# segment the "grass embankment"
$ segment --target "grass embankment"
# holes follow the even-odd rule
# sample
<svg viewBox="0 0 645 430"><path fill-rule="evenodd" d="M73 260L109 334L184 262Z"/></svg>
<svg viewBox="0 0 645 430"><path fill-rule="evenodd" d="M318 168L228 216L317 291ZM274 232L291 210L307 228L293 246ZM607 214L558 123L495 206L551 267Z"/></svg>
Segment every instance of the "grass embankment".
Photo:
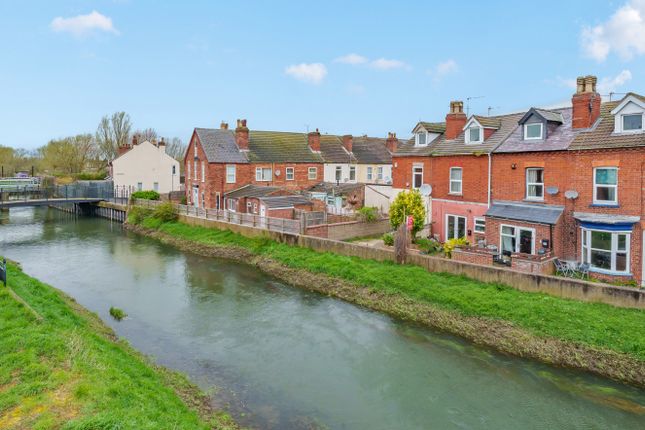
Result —
<svg viewBox="0 0 645 430"><path fill-rule="evenodd" d="M237 428L226 414L217 414L210 407L208 397L181 375L151 364L124 341L118 340L110 329L104 325L96 315L90 313L61 292L25 274L15 265L9 263L9 288L0 287L0 429L7 429L160 429L230 429Z"/></svg>
<svg viewBox="0 0 645 430"><path fill-rule="evenodd" d="M582 302L536 293L522 292L508 286L477 281L461 276L443 273L431 273L420 267L349 257L282 244L263 238L248 238L235 233L174 222L161 223L158 219L148 217L141 220L140 225L154 235L177 245L184 243L201 244L203 249L185 248L205 254L236 258L259 266L297 285L313 289L405 318L435 326L509 353L538 359L558 365L580 368L645 387L645 312L635 309L617 308L606 304ZM292 272L286 274L270 262L277 263ZM320 274L317 279L307 278L306 273Z"/></svg>

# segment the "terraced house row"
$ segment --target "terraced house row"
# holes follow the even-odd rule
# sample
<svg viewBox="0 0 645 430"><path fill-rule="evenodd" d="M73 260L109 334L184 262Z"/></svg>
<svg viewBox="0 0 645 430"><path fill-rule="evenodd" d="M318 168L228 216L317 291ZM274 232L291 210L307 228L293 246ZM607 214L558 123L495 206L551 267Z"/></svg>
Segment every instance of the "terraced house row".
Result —
<svg viewBox="0 0 645 430"><path fill-rule="evenodd" d="M510 261L514 268L534 272L549 271L554 258L587 264L592 276L614 282L636 282L643 285L645 235L645 97L629 92L621 100L603 101L596 89L596 76L577 78L577 89L568 107L557 109L531 108L524 112L494 116L465 115L462 101L451 102L449 112L443 122L419 122L413 130L414 138L399 144L393 155L393 186L395 190L420 188L422 184L431 184L432 190L427 200L429 211L428 222L431 234L442 241L457 237L467 237L474 246L457 253L456 258L482 264Z"/></svg>

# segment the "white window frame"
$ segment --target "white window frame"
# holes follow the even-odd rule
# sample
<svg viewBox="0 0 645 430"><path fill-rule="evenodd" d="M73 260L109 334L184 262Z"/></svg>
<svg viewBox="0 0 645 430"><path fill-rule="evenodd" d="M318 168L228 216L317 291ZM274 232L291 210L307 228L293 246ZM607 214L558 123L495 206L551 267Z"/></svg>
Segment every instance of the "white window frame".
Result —
<svg viewBox="0 0 645 430"><path fill-rule="evenodd" d="M536 167L530 167L525 169L525 196L526 200L539 201L544 201L545 186L544 183L544 168ZM542 183L536 182L529 182L529 171L538 171L542 171ZM530 186L535 186L540 185L542 189L542 196L530 196L529 193Z"/></svg>
<svg viewBox="0 0 645 430"><path fill-rule="evenodd" d="M308 179L311 180L317 180L317 167L309 167L308 170Z"/></svg>
<svg viewBox="0 0 645 430"><path fill-rule="evenodd" d="M157 192L159 191L159 183L157 182L153 182L153 190Z"/></svg>
<svg viewBox="0 0 645 430"><path fill-rule="evenodd" d="M367 179L368 181L372 181L373 179L373 168L372 166L368 166L367 169Z"/></svg>
<svg viewBox="0 0 645 430"><path fill-rule="evenodd" d="M645 129L645 114L636 112L634 113L629 113L621 114L620 117L620 127L623 133L642 133ZM641 116L641 128L637 129L627 130L624 127L624 120L626 116Z"/></svg>
<svg viewBox="0 0 645 430"><path fill-rule="evenodd" d="M530 123L524 124L524 140L542 140L543 138L544 128L543 123L539 122L537 123ZM532 127L530 126L539 126L540 128L540 133L538 137L528 137L528 127Z"/></svg>
<svg viewBox="0 0 645 430"><path fill-rule="evenodd" d="M139 191L143 191L143 182L138 182L137 185L137 190Z"/></svg>
<svg viewBox="0 0 645 430"><path fill-rule="evenodd" d="M201 182L204 183L205 181L205 170L206 172L205 166L205 162L203 161L201 161Z"/></svg>
<svg viewBox="0 0 645 430"><path fill-rule="evenodd" d="M619 171L618 167L606 166L604 167L595 167L593 170L593 203L600 205L618 205L618 177ZM596 173L598 169L612 170L616 170L616 185L606 184L597 184L596 179ZM599 200L597 197L597 191L598 187L614 188L615 190L614 194L615 200Z"/></svg>
<svg viewBox="0 0 645 430"><path fill-rule="evenodd" d="M235 183L236 181L236 166L234 165L226 165L226 183Z"/></svg>
<svg viewBox="0 0 645 430"><path fill-rule="evenodd" d="M447 241L451 239L449 233L449 218L451 217L455 218L455 222L454 227L455 229L454 234L458 229L458 223L460 219L464 219L464 236L461 237L468 237L468 219L466 216L450 214L446 214L445 219L445 240ZM456 235L455 238L459 238Z"/></svg>
<svg viewBox="0 0 645 430"><path fill-rule="evenodd" d="M342 180L342 166L339 165L335 167L335 181L337 182L341 182Z"/></svg>
<svg viewBox="0 0 645 430"><path fill-rule="evenodd" d="M463 168L459 167L451 167L449 170L449 194L454 195L463 195ZM459 170L461 173L461 178L457 180L452 178L452 174L453 170L455 171ZM459 191L453 191L452 186L453 183L457 184L458 182L459 186Z"/></svg>
<svg viewBox="0 0 645 430"><path fill-rule="evenodd" d="M474 233L485 234L486 230L486 222L485 218L477 217L475 217L473 223L473 231Z"/></svg>
<svg viewBox="0 0 645 430"><path fill-rule="evenodd" d="M350 182L355 182L356 180L356 166L350 166L349 169L349 178Z"/></svg>
<svg viewBox="0 0 645 430"><path fill-rule="evenodd" d="M581 227L581 261L584 263L589 263L591 270L601 273L623 275L629 275L631 263L631 231L613 231ZM611 250L595 248L591 247L591 232L599 232L611 234ZM603 252L610 252L610 262L611 268L607 269L593 266L591 262L591 250ZM624 271L620 271L616 270L616 257L618 253L626 255L626 266ZM618 235L625 235L625 251L618 250Z"/></svg>
<svg viewBox="0 0 645 430"><path fill-rule="evenodd" d="M236 208L233 207L236 205L236 200L231 198L227 198L226 201L227 210L231 212L236 212Z"/></svg>
<svg viewBox="0 0 645 430"><path fill-rule="evenodd" d="M295 172L294 167L286 167L285 170L285 179L289 181L291 181L295 180Z"/></svg>
<svg viewBox="0 0 645 430"><path fill-rule="evenodd" d="M428 144L428 137L429 137L427 132L417 132L415 135L415 146L424 147L426 147ZM424 135L425 139L425 143L420 143L420 135Z"/></svg>
<svg viewBox="0 0 645 430"><path fill-rule="evenodd" d="M267 182L271 181L273 173L272 168L270 167L256 167L256 181L259 182ZM268 180L265 176L266 171L270 172L269 173Z"/></svg>
<svg viewBox="0 0 645 430"><path fill-rule="evenodd" d="M478 144L483 142L483 140L484 128L478 125L470 125L465 131L465 143L468 144ZM471 130L474 129L478 129L479 131L479 139L477 140L471 140Z"/></svg>
<svg viewBox="0 0 645 430"><path fill-rule="evenodd" d="M383 166L378 166L377 169L377 180L383 180Z"/></svg>
<svg viewBox="0 0 645 430"><path fill-rule="evenodd" d="M520 243L521 231L530 231L532 235L532 242L531 255L535 255L536 241L536 231L534 228L524 227L507 224L500 224L500 236L499 249L501 253L503 250L503 236L512 237L515 239L515 249L512 251L515 253L520 253ZM505 227L514 228L514 234L512 235L503 233L503 228Z"/></svg>
<svg viewBox="0 0 645 430"><path fill-rule="evenodd" d="M413 165L412 168L412 179L411 188L414 189L419 189L422 184L423 186L424 170L424 166L422 165ZM421 178L419 187L415 186L415 177L419 174ZM419 169L419 171L416 170Z"/></svg>

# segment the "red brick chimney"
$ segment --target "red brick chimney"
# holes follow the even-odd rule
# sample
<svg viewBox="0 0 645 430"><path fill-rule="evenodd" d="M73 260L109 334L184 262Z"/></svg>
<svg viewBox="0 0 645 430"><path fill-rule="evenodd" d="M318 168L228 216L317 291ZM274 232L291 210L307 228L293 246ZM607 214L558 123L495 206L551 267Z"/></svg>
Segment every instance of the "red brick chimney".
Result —
<svg viewBox="0 0 645 430"><path fill-rule="evenodd" d="M388 135L386 141L386 147L391 154L395 153L398 145L398 140L395 133L391 132L388 132Z"/></svg>
<svg viewBox="0 0 645 430"><path fill-rule="evenodd" d="M138 135L134 134L136 135L133 135L132 140L132 146L136 146L138 143Z"/></svg>
<svg viewBox="0 0 645 430"><path fill-rule="evenodd" d="M353 136L351 135L343 135L342 138L342 143L344 148L350 153L352 153L353 145Z"/></svg>
<svg viewBox="0 0 645 430"><path fill-rule="evenodd" d="M222 121L220 125L220 129L224 130L228 130L229 126L227 122Z"/></svg>
<svg viewBox="0 0 645 430"><path fill-rule="evenodd" d="M320 144L320 133L318 129L317 129L313 132L308 133L308 144L312 151L319 152L320 152L321 149Z"/></svg>
<svg viewBox="0 0 645 430"><path fill-rule="evenodd" d="M446 116L446 123L445 138L448 140L452 140L456 138L462 131L467 121L467 117L463 111L463 101L451 101L450 106L450 112Z"/></svg>
<svg viewBox="0 0 645 430"><path fill-rule="evenodd" d="M128 145L118 146L118 155L116 156L120 156L124 154L130 150L132 148Z"/></svg>
<svg viewBox="0 0 645 430"><path fill-rule="evenodd" d="M596 121L600 115L601 97L596 90L597 77L589 75L584 77L578 77L576 94L573 95L572 100L573 111L572 116L572 127L575 129L583 129L591 127Z"/></svg>
<svg viewBox="0 0 645 430"><path fill-rule="evenodd" d="M241 150L249 150L249 130L247 127L247 123L246 119L237 119L237 126L235 130L235 138L237 146Z"/></svg>

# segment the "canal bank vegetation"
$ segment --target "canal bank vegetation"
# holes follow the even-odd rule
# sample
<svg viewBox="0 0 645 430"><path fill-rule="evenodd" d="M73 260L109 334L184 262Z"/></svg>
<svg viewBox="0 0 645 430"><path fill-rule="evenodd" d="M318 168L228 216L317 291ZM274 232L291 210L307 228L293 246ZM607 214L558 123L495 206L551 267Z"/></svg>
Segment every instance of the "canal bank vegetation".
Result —
<svg viewBox="0 0 645 430"><path fill-rule="evenodd" d="M198 429L238 429L228 415L212 410L209 398L183 376L153 364L114 334L97 316L87 311L63 293L23 273L17 265L9 263L9 287L0 287L0 429L154 429L165 428Z"/></svg>
<svg viewBox="0 0 645 430"><path fill-rule="evenodd" d="M149 215L131 228L187 250L210 256L230 258L253 264L289 283L338 297L368 307L445 330L508 353L558 365L582 369L640 386L645 386L645 314L642 310L619 308L604 304L583 302L536 293L523 292L500 284L486 283L447 273L431 273L420 267L343 256L279 243L266 238L250 238L228 231L188 225L178 222L162 222Z"/></svg>

